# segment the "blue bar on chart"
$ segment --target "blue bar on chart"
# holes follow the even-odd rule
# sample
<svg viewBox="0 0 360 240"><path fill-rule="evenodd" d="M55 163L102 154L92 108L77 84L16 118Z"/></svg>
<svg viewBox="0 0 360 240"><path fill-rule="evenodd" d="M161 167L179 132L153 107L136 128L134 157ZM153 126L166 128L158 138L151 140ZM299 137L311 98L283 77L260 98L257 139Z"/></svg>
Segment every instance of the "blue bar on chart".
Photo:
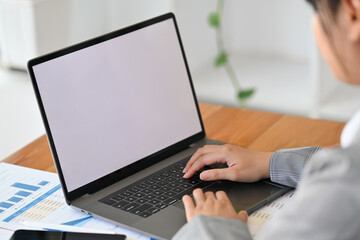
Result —
<svg viewBox="0 0 360 240"><path fill-rule="evenodd" d="M10 186L22 189L31 191L35 191L39 189L40 189L40 187L26 184L22 183L19 183L17 182L12 185Z"/></svg>
<svg viewBox="0 0 360 240"><path fill-rule="evenodd" d="M12 198L8 199L8 201L16 203L20 202L22 199L23 198L15 197L10 197Z"/></svg>
<svg viewBox="0 0 360 240"><path fill-rule="evenodd" d="M88 216L80 219L73 220L68 222L62 223L60 224L62 225L75 226L80 227L87 223L88 222L94 218L92 216Z"/></svg>
<svg viewBox="0 0 360 240"><path fill-rule="evenodd" d="M0 210L0 214L5 211L1 209Z"/></svg>
<svg viewBox="0 0 360 240"><path fill-rule="evenodd" d="M5 208L11 208L9 207L13 206L13 204L5 202L0 202L0 207Z"/></svg>
<svg viewBox="0 0 360 240"><path fill-rule="evenodd" d="M26 197L32 194L30 193L32 192L20 191L15 194L15 195L19 196Z"/></svg>
<svg viewBox="0 0 360 240"><path fill-rule="evenodd" d="M44 186L48 184L50 182L46 181L40 181L42 182L38 183L38 185Z"/></svg>

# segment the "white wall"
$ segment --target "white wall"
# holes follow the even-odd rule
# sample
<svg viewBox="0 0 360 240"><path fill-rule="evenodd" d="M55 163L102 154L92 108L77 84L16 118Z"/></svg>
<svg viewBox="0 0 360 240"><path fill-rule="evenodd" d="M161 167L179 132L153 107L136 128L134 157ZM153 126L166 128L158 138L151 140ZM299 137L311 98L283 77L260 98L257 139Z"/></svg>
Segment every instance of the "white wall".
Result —
<svg viewBox="0 0 360 240"><path fill-rule="evenodd" d="M216 42L214 29L210 28L207 21L208 15L216 9L217 0L174 0L173 10L176 16L184 46L186 54L190 67L193 72L203 68L204 66L212 62L216 52Z"/></svg>
<svg viewBox="0 0 360 240"><path fill-rule="evenodd" d="M172 1L160 0L91 0L0 0L0 58L5 66L26 69L26 62L31 58L86 40L161 14L168 12L172 5Z"/></svg>
<svg viewBox="0 0 360 240"><path fill-rule="evenodd" d="M225 0L223 22L223 33L225 40L225 45L230 54L239 53L256 55L267 55L279 57L284 57L292 60L304 62L309 60L312 37L311 22L312 10L308 4L304 1L286 0L258 0L254 1L248 0ZM181 32L191 69L195 72L200 71L205 67L209 67L212 63L217 51L216 47L215 30L210 27L207 22L208 15L216 9L217 0L174 0L174 11L178 19Z"/></svg>
<svg viewBox="0 0 360 240"><path fill-rule="evenodd" d="M0 5L1 20L0 29L1 36L0 41L0 46L5 49L11 48L11 53L16 60L12 59L18 66L21 59L24 69L27 59L51 51L121 28L170 11L175 11L191 69L195 71L207 64L211 63L216 53L215 31L207 23L208 15L216 9L217 0L211 0L96 0L40 0L27 1L15 0L9 1L1 0ZM224 19L223 30L224 28L225 44L231 52L247 52L285 56L303 61L309 54L309 43L311 10L304 0L270 0L225 0Z"/></svg>
<svg viewBox="0 0 360 240"><path fill-rule="evenodd" d="M133 24L162 14L168 12L171 7L171 1L163 0L155 0L157 1L149 0L105 0L72 0L71 7L71 13L70 17L71 25L71 29L70 40L72 43L86 40L93 37L128 26Z"/></svg>
<svg viewBox="0 0 360 240"><path fill-rule="evenodd" d="M228 45L230 50L234 51L249 52L257 52L283 56L290 58L302 60L308 60L311 34L310 22L312 13L310 6L303 0L258 0L254 1L244 0L232 0L227 2L225 12L227 16L225 24L230 26L226 29L226 37L230 40Z"/></svg>

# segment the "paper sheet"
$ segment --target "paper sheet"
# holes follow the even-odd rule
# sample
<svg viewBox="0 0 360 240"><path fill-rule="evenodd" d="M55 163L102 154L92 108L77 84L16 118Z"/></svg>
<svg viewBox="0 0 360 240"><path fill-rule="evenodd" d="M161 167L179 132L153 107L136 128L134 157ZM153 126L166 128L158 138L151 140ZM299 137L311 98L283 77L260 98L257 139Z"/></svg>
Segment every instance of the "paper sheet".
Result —
<svg viewBox="0 0 360 240"><path fill-rule="evenodd" d="M294 194L294 191L290 191L281 197L269 203L249 216L248 220L248 224L249 230L251 234L254 239L258 239L257 238L263 229L264 225L269 223L274 215L274 214L279 212L288 203L292 198Z"/></svg>
<svg viewBox="0 0 360 240"><path fill-rule="evenodd" d="M5 163L0 163L0 190L1 194L0 199L0 239L8 239L9 233L18 229L29 229L20 222L25 221L31 221L58 224L98 229L104 229L127 235L131 239L149 239L149 237L127 229L93 217L73 209L66 204L57 175L53 173L27 168Z"/></svg>

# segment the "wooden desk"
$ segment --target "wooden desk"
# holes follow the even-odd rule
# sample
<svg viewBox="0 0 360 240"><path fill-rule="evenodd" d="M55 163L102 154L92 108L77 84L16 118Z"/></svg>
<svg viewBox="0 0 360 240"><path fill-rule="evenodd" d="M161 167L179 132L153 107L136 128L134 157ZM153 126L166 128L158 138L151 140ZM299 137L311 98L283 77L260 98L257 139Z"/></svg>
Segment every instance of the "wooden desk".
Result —
<svg viewBox="0 0 360 240"><path fill-rule="evenodd" d="M339 144L340 135L345 123L321 120L316 120L300 117L249 110L245 110L217 105L205 104L200 104L201 113L208 138L242 146L250 149L262 151L274 151L283 148L288 148L308 146L329 146ZM47 171L56 172L47 141L46 136L42 136L10 156L3 161L14 164Z"/></svg>

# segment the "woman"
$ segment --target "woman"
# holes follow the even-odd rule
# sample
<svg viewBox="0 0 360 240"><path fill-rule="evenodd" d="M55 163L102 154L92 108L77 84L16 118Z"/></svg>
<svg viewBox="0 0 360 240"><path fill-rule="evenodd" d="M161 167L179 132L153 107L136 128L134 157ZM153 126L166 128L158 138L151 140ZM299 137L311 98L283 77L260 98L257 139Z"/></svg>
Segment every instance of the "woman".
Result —
<svg viewBox="0 0 360 240"><path fill-rule="evenodd" d="M267 225L260 239L360 239L360 231L360 110L344 128L341 138L341 146L333 149L323 149L316 147L282 150L272 153L255 152L231 145L219 146L206 146L198 150L189 161L184 170L184 177L188 178L204 166L215 163L227 163L228 168L203 171L200 176L204 180L225 179L229 180L250 182L270 177L272 181L297 188L294 200ZM319 48L337 78L343 82L360 85L360 0L308 0L314 7L316 12L313 22L314 31ZM199 188L192 192L196 203L188 196L183 197L188 222L173 238L178 239L252 239L247 227L247 213L243 211L236 213L229 200L224 192L204 193Z"/></svg>

